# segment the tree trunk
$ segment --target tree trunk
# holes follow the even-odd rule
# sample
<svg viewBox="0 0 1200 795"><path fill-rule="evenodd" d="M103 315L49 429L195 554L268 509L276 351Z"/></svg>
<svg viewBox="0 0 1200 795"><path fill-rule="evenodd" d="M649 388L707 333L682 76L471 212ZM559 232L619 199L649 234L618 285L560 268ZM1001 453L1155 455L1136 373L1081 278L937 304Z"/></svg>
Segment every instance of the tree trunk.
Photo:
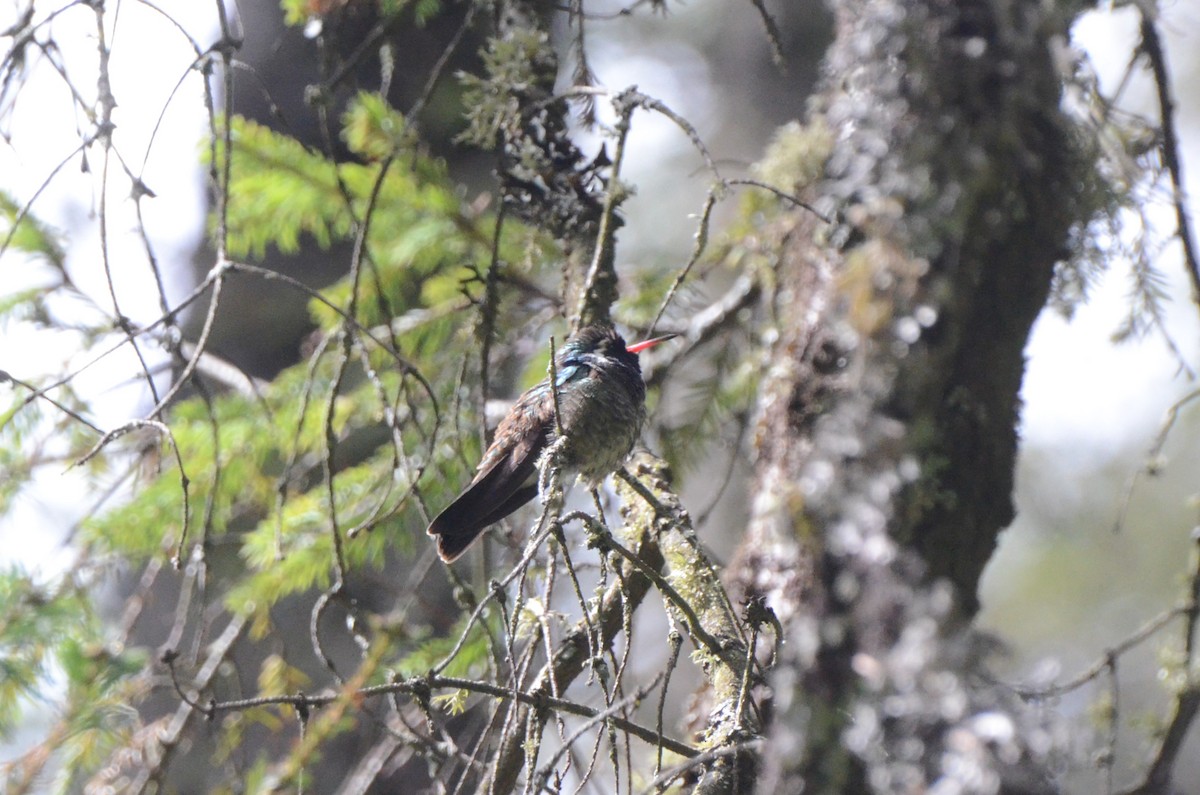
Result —
<svg viewBox="0 0 1200 795"><path fill-rule="evenodd" d="M1062 114L1054 51L1064 46L1069 19L1033 0L844 1L835 3L837 35L826 61L828 79L806 129L792 131L798 146L825 155L823 178L805 189L806 198L832 218L830 224L801 209L779 233L779 270L769 301L778 324L772 371L760 395L754 516L730 579L742 595L765 594L782 622L788 643L773 682L777 707L760 788L769 792L918 791L948 777L968 791L1040 791L1046 787L1026 734L1033 723L1007 693L969 680L977 643L951 619L972 614L979 577L1012 513L1012 490L1023 349L1073 225L1086 220L1090 166L1073 147L1069 119Z"/></svg>

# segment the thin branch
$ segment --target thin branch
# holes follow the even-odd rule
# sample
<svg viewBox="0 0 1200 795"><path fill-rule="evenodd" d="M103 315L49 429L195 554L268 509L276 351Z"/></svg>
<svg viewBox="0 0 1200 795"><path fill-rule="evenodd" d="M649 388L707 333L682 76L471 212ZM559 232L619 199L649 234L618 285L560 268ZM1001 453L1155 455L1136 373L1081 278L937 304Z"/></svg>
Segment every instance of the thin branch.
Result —
<svg viewBox="0 0 1200 795"><path fill-rule="evenodd" d="M174 750L180 745L185 728L195 715L212 714L211 705L206 709L195 709L189 703L179 704L168 725L157 737L158 755L139 769L136 777L127 791L133 793L142 793L151 788L151 784L158 782L170 763ZM189 702L199 701L199 694L207 690L231 652L236 641L241 635L249 619L243 616L234 616L217 639L211 645L205 662L191 684ZM162 791L157 786L154 791Z"/></svg>
<svg viewBox="0 0 1200 795"><path fill-rule="evenodd" d="M758 12L771 50L772 62L781 72L785 72L786 63L782 47L782 39L779 28L774 18L766 8L763 0L750 0Z"/></svg>
<svg viewBox="0 0 1200 795"><path fill-rule="evenodd" d="M463 690L503 701L515 700L522 704L543 709L552 709L568 714L591 719L601 715L602 711L571 701L537 693L521 692L477 680L431 674L425 677L360 688L350 694L340 693L313 695L293 695L267 696L210 703L201 710L210 717L219 713L272 705L277 705L321 707L346 698L363 699L384 695L399 694L415 695L422 690ZM653 745L659 742L659 734L654 730L620 717L607 717L616 727ZM692 759L701 752L694 747L674 739L664 739L663 746L670 751Z"/></svg>
<svg viewBox="0 0 1200 795"><path fill-rule="evenodd" d="M769 192L781 199L808 211L826 224L833 224L835 220L823 213L807 202L770 184L758 180L746 178L724 179L724 184L730 186L745 186L756 187Z"/></svg>
<svg viewBox="0 0 1200 795"><path fill-rule="evenodd" d="M220 296L227 267L219 263L211 272L213 290L203 326L192 355L179 376L171 387L159 400L147 416L152 419L158 418L162 412L190 379L198 364L200 357L206 350L209 337L213 329L220 301Z"/></svg>
<svg viewBox="0 0 1200 795"><path fill-rule="evenodd" d="M356 334L365 338L393 359L403 375L411 375L418 380L430 401L435 416L440 416L436 396L432 386L419 369L400 354L375 336L373 332L360 324L340 307L336 306L317 290L292 277L282 273L248 263L229 261L226 266L228 270L256 275L268 281L280 281L304 293L336 313Z"/></svg>
<svg viewBox="0 0 1200 795"><path fill-rule="evenodd" d="M438 82L440 81L449 60L457 49L463 37L474 21L474 17L478 4L471 0L467 0L466 4L467 8L462 21L431 69L421 93L410 109L406 116L415 121L428 103Z"/></svg>
<svg viewBox="0 0 1200 795"><path fill-rule="evenodd" d="M1126 484L1123 496L1113 528L1113 532L1119 532L1124 526L1137 482L1142 474L1153 476L1159 473L1161 453L1179 417L1181 410L1193 401L1200 397L1200 390L1195 390L1180 398L1168 407L1163 420L1146 457L1146 463L1132 474Z"/></svg>
<svg viewBox="0 0 1200 795"><path fill-rule="evenodd" d="M111 442L135 430L146 428L153 429L169 440L180 474L180 485L183 496L182 507L181 533L176 552L172 560L174 567L178 570L182 564L182 553L189 531L189 481L177 442L172 431L164 423L152 420L131 420L125 424L108 432L86 453L70 466L74 467L84 464L96 455Z"/></svg>
<svg viewBox="0 0 1200 795"><path fill-rule="evenodd" d="M552 683L563 691L582 673L589 662L599 658L592 648L594 634L599 637L602 646L611 643L622 625L625 612L635 610L644 600L651 586L650 580L635 571L625 584L608 586L600 597L593 621L585 615L559 643L552 659L546 662L530 689L531 694L550 693ZM495 755L491 780L497 792L511 791L521 767L524 751L521 742L502 743ZM652 541L646 540L637 547L637 554L652 568L661 567L664 563L660 549ZM538 719L544 721L544 713L538 713Z"/></svg>
<svg viewBox="0 0 1200 795"><path fill-rule="evenodd" d="M21 380L14 377L6 371L0 370L0 383L8 382L27 390L31 393L23 405L28 405L28 403L39 398L47 402L73 419L99 434L105 434L102 429L89 420L65 405L45 394L43 389L39 389Z"/></svg>
<svg viewBox="0 0 1200 795"><path fill-rule="evenodd" d="M678 274L661 302L659 309L650 325L647 337L653 337L658 324L683 282L699 260L707 247L709 226L713 209L718 199L718 185L714 185L709 189L701 212L692 252L687 262Z"/></svg>
<svg viewBox="0 0 1200 795"><path fill-rule="evenodd" d="M649 787L644 790L647 795L664 792L671 783L685 773L731 756L735 756L747 751L760 751L764 741L760 739L751 739L742 742L710 749L691 757L686 761L664 772L656 777Z"/></svg>
<svg viewBox="0 0 1200 795"><path fill-rule="evenodd" d="M1108 669L1110 657L1122 655L1154 635L1175 618L1189 615L1194 608L1189 604L1177 606L1165 611L1149 621L1133 633L1106 651L1104 655L1085 669L1064 683L1040 687L1013 686L1013 691L1024 698L1052 698L1071 692L1096 679Z"/></svg>
<svg viewBox="0 0 1200 795"><path fill-rule="evenodd" d="M688 625L689 632L698 643L718 658L723 658L725 651L721 643L706 630L691 604L656 570L645 563L639 557L619 543L607 528L588 514L577 511L562 517L563 524L577 519L583 523L587 532L589 548L596 548L602 552L612 551L631 563L639 572L650 579L667 600L684 615Z"/></svg>
<svg viewBox="0 0 1200 795"><path fill-rule="evenodd" d="M1148 57L1154 77L1160 112L1163 159L1171 178L1172 188L1172 202L1176 213L1177 231L1183 250L1185 266L1192 285L1193 300L1200 308L1200 266L1189 214L1186 209L1187 201L1183 170L1174 118L1175 108L1171 93L1164 51L1153 19L1144 6L1138 5L1141 10L1141 49Z"/></svg>
<svg viewBox="0 0 1200 795"><path fill-rule="evenodd" d="M1183 664L1187 682L1176 695L1171 714L1159 746L1142 784L1130 791L1130 795L1151 795L1167 791L1179 755L1192 725L1200 713L1200 677L1197 673L1197 623L1200 618L1200 529L1193 530L1192 568L1189 578L1190 603L1185 606L1184 652L1185 656Z"/></svg>
<svg viewBox="0 0 1200 795"><path fill-rule="evenodd" d="M587 271L574 317L577 328L608 318L611 303L615 295L614 290L616 276L613 262L615 243L615 234L618 223L616 212L618 205L625 199L625 193L620 187L619 182L634 105L627 102L624 94L613 100L614 107L618 114L618 121L615 127L616 139L609 178L591 262ZM602 283L608 285L609 295L599 294L597 287Z"/></svg>

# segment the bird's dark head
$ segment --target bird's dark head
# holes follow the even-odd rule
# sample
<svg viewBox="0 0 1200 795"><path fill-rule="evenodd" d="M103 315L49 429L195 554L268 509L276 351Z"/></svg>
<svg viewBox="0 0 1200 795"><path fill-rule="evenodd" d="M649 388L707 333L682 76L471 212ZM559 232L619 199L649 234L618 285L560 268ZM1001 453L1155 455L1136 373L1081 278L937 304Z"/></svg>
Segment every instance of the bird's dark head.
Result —
<svg viewBox="0 0 1200 795"><path fill-rule="evenodd" d="M625 345L623 338L612 326L602 325L593 325L582 328L567 340L564 346L564 351L573 350L579 353L599 353L603 355L612 355L617 347L624 351Z"/></svg>
<svg viewBox="0 0 1200 795"><path fill-rule="evenodd" d="M565 343L559 357L561 366L576 363L582 363L594 366L601 362L610 362L632 369L640 374L640 366L636 355L647 349L676 336L672 334L640 342L633 345L627 345L625 340L612 326L602 325L593 325L581 329Z"/></svg>

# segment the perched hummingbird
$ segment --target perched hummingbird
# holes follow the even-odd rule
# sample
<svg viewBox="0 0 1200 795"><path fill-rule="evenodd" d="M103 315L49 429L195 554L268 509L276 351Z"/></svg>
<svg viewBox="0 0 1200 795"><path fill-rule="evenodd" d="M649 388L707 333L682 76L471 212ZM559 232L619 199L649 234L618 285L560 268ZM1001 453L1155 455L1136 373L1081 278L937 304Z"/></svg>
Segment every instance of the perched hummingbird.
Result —
<svg viewBox="0 0 1200 795"><path fill-rule="evenodd" d="M620 466L637 440L645 415L645 389L637 354L677 335L664 336L629 345L611 326L594 325L581 329L562 346L555 359L558 402L558 424L555 418L554 393L547 378L523 394L500 423L470 485L430 523L427 533L436 538L440 557L448 563L458 558L490 524L500 521L531 500L539 489L539 460L552 444L562 466L595 485ZM556 429L560 422L563 433L561 442Z"/></svg>

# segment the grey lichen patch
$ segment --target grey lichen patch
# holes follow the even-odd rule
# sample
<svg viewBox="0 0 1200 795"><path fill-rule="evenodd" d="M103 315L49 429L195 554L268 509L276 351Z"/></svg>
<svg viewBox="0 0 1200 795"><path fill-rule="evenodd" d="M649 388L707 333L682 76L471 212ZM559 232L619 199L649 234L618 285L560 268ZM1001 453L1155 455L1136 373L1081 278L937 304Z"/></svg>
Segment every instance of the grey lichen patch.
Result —
<svg viewBox="0 0 1200 795"><path fill-rule="evenodd" d="M548 21L541 10L530 3L510 3L483 52L483 76L462 75L468 128L459 138L482 148L496 150L500 156L499 173L503 204L514 216L553 234L566 250L591 248L600 227L606 169L596 158L585 155L572 140L569 130L567 100L554 94L559 60L550 40Z"/></svg>
<svg viewBox="0 0 1200 795"><path fill-rule="evenodd" d="M497 143L497 136L505 129L521 123L519 117L522 112L521 93L533 90L550 91L557 72L557 56L550 45L548 32L535 28L515 28L505 36L493 39L483 53L485 78L463 73L460 78L465 88L464 103L467 108L468 127L459 135L459 140L485 149L493 149ZM534 163L528 161L527 166L532 167Z"/></svg>

